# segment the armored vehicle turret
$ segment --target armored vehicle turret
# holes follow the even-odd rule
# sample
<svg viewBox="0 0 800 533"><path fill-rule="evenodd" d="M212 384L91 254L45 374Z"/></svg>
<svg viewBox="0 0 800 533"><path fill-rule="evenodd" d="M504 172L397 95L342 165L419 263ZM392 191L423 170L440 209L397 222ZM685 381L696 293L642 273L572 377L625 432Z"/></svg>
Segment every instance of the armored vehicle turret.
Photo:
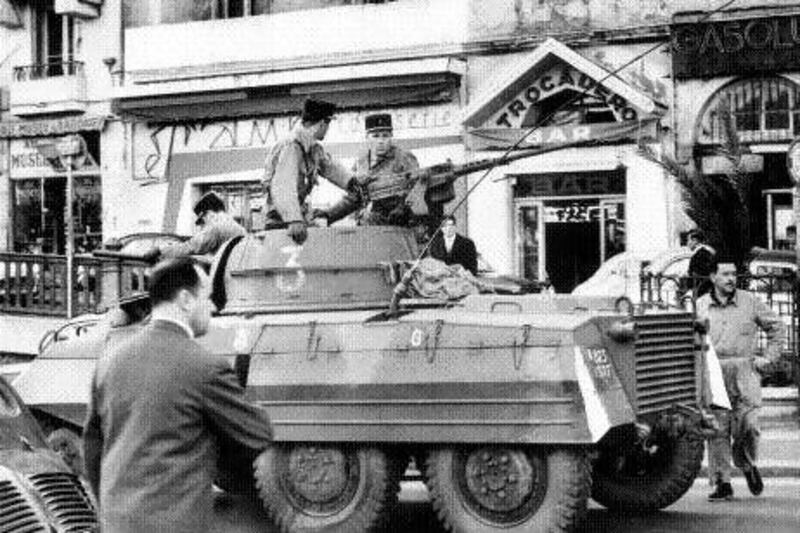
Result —
<svg viewBox="0 0 800 533"><path fill-rule="evenodd" d="M229 457L220 471L220 485L229 489L253 487L282 531L366 531L389 518L401 479L412 457L428 486L437 515L452 531L570 531L583 516L590 493L601 504L618 509L655 510L673 503L690 487L699 470L703 447L698 431L701 361L692 314L680 310L635 308L630 302L545 294L476 293L454 301L414 298L395 290L420 250L409 229L383 227L311 228L306 244L297 247L281 230L227 242L217 253L210 271L218 310L208 334L198 340L211 350L231 359L252 401L266 408L273 422L276 441L256 462L255 480L249 467ZM80 429L95 359L107 344L119 342L141 327L139 322L120 327L96 327L68 341L51 342L16 384L26 402L52 427Z"/></svg>

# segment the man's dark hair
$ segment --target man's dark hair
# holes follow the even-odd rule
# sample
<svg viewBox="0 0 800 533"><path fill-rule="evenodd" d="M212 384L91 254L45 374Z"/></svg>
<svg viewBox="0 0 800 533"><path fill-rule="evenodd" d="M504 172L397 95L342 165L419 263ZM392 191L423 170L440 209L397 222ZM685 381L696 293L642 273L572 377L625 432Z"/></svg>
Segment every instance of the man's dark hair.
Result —
<svg viewBox="0 0 800 533"><path fill-rule="evenodd" d="M153 306L163 302L172 301L181 289L185 289L195 293L200 285L200 278L197 272L195 259L189 257L181 257L162 261L153 268L149 280L149 289L150 299Z"/></svg>
<svg viewBox="0 0 800 533"><path fill-rule="evenodd" d="M740 265L732 257L724 255L722 256L716 255L712 255L709 261L710 274L717 273L718 269L721 264L733 264L739 273Z"/></svg>

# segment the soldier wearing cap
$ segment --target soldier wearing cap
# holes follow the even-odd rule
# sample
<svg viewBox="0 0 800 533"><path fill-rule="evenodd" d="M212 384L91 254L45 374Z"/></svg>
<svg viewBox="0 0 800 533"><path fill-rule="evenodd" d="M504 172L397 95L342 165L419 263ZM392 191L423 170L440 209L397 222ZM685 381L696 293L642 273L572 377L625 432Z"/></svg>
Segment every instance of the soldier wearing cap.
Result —
<svg viewBox="0 0 800 533"><path fill-rule="evenodd" d="M187 241L182 243L164 246L157 249L161 256L166 258L193 255L202 255L215 253L223 243L232 238L245 235L247 231L227 213L223 200L215 192L208 192L194 205L194 212L197 216L196 224L201 227L200 231ZM152 255L159 255L151 252Z"/></svg>
<svg viewBox="0 0 800 533"><path fill-rule="evenodd" d="M383 113L368 115L365 120L367 145L354 164L353 171L361 189L369 182L380 182L381 177L413 171L419 169L419 163L413 154L396 146L393 141L392 115ZM423 183L418 183L405 198L393 198L361 205L357 195L351 192L325 213L319 214L328 218L328 222L332 223L358 210L356 217L359 225L398 225L405 226L412 225L416 218L427 216L427 207L425 201L425 187Z"/></svg>
<svg viewBox="0 0 800 533"><path fill-rule="evenodd" d="M311 215L306 205L307 198L320 176L346 191L352 176L344 167L334 161L320 143L326 136L330 122L336 110L335 105L324 101L309 99L305 101L300 122L288 137L281 140L272 147L267 155L263 184L267 195L268 215L271 221L287 224L289 236L298 244L302 244L307 238L307 228Z"/></svg>

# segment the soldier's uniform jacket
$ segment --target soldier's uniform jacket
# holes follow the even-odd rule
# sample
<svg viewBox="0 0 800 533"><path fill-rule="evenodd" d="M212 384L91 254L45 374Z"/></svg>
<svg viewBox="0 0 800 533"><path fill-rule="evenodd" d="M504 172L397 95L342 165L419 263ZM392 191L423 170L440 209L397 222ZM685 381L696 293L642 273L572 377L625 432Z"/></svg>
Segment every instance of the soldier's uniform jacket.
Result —
<svg viewBox="0 0 800 533"><path fill-rule="evenodd" d="M235 237L246 235L246 230L232 218L228 214L213 224L208 224L200 231L187 241L182 243L166 246L160 249L161 255L166 258L193 255L198 255L213 254L228 240Z"/></svg>
<svg viewBox="0 0 800 533"><path fill-rule="evenodd" d="M395 198L384 200L378 203L372 202L358 213L357 218L358 223L364 225L405 225L410 215L423 216L427 214L427 207L424 196L425 186L420 180L412 189L405 199L401 198ZM369 181L380 183L381 177L405 173L419 169L419 164L416 158L412 153L392 145L387 152L378 157L370 149L362 153L353 165L353 172L357 180L363 184ZM348 195L331 209L332 220L337 220L362 207L358 205L355 197Z"/></svg>
<svg viewBox="0 0 800 533"><path fill-rule="evenodd" d="M344 167L334 161L317 140L305 129L298 125L289 137L282 139L271 148L266 159L263 183L267 195L268 211L272 217L277 218L286 223L304 221L307 210L305 202L320 175L341 189L345 189L352 176Z"/></svg>

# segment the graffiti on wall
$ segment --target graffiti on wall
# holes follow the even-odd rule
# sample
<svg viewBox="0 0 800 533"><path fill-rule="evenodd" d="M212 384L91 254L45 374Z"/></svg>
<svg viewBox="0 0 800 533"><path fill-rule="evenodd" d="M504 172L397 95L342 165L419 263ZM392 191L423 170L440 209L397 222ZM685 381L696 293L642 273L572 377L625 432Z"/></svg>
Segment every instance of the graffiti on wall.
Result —
<svg viewBox="0 0 800 533"><path fill-rule="evenodd" d="M169 163L173 154L253 149L267 149L281 138L289 134L297 121L297 117L284 116L211 122L184 123L163 125L134 124L133 144L134 164L133 177L138 180L160 181L169 177ZM386 111L392 115L393 126L397 137L418 135L421 130L427 135L435 135L439 132L451 133L456 124L457 108L449 106L424 107ZM326 142L360 143L364 138L364 117L367 112L348 112L337 116L331 124Z"/></svg>

